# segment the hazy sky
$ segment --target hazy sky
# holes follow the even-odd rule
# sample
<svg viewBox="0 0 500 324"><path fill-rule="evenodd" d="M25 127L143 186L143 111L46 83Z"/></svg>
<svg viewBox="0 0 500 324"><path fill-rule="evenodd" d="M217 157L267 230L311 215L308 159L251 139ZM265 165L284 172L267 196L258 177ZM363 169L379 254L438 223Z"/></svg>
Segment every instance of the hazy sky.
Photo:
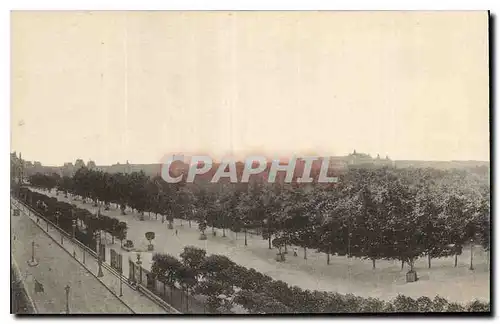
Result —
<svg viewBox="0 0 500 324"><path fill-rule="evenodd" d="M91 158L99 164L109 164L128 160L132 163L154 163L170 152L199 152L218 157L232 151L238 156L253 153L345 155L353 150L401 159L443 160L462 159L489 160L488 55L488 16L485 12L155 12L17 12L12 14L12 120L12 150L21 151L24 158L51 165Z"/></svg>

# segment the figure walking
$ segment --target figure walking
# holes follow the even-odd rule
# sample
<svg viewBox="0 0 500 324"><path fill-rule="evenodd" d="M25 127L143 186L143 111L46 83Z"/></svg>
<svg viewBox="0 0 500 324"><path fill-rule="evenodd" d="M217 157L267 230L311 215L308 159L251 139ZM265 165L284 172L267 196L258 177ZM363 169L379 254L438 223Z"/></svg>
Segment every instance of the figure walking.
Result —
<svg viewBox="0 0 500 324"><path fill-rule="evenodd" d="M42 293L44 292L44 288L43 284L39 282L39 281L35 279L35 293Z"/></svg>

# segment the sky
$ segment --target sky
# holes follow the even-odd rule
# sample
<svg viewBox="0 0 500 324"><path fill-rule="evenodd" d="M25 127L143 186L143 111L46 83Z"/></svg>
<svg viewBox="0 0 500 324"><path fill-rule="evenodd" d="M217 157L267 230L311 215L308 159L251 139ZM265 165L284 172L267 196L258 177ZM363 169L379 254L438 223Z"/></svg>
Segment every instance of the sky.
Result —
<svg viewBox="0 0 500 324"><path fill-rule="evenodd" d="M207 154L217 159L230 154L239 158L251 155L345 155L354 151L403 160L489 160L488 12L137 12L33 12L11 13L11 151L22 152L23 159L40 161L45 165L60 165L80 158L104 165L116 163L156 163L170 153Z"/></svg>

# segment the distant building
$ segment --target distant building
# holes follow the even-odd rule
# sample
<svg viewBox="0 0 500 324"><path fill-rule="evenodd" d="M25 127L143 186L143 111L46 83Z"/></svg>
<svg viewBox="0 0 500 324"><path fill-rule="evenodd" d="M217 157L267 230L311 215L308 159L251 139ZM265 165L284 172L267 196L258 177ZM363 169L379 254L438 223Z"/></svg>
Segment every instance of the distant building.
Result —
<svg viewBox="0 0 500 324"><path fill-rule="evenodd" d="M77 159L75 162L75 171L83 167L85 167L85 164L83 160L81 159Z"/></svg>
<svg viewBox="0 0 500 324"><path fill-rule="evenodd" d="M385 159L381 159L378 153L376 158L372 158L369 154L363 153L359 153L355 150L346 156L333 156L329 157L329 168L335 168L339 169L346 168L350 166L383 166L394 167L394 161L390 160L387 155Z"/></svg>
<svg viewBox="0 0 500 324"><path fill-rule="evenodd" d="M90 160L89 160L87 164L87 168L92 170L95 169L96 169L96 165L94 161Z"/></svg>
<svg viewBox="0 0 500 324"><path fill-rule="evenodd" d="M74 175L75 169L75 168L71 162L66 162L61 169L61 175L64 176L72 177Z"/></svg>

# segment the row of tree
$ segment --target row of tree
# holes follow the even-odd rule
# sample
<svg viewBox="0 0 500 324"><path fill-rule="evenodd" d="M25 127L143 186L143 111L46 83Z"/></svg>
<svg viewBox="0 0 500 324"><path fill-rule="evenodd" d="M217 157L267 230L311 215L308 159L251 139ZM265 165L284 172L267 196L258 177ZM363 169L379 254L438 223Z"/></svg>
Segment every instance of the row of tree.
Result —
<svg viewBox="0 0 500 324"><path fill-rule="evenodd" d="M127 233L127 224L115 218L99 214L92 214L86 209L82 209L71 204L59 201L55 198L51 197L32 191L25 187L21 187L17 192L18 197L44 217L61 228L68 233L73 233L73 225L75 225L75 238L96 251L96 242L97 232L107 233L111 236L112 240L117 239L122 243L126 239Z"/></svg>
<svg viewBox="0 0 500 324"><path fill-rule="evenodd" d="M344 295L337 293L304 290L295 286L291 287L284 282L275 280L253 269L248 269L235 263L225 256L215 254L207 256L205 250L189 246L180 254L180 260L168 254L155 254L153 258L152 273L155 278L163 282L165 286L173 287L177 284L190 294L207 296L207 308L212 313L230 313L232 308L236 305L240 305L252 314L287 313L370 313L393 312L454 312L469 311L480 312L489 311L489 303L474 301L465 306L456 303L450 302L443 298L436 296L433 300L427 297L422 297L415 299L401 295L391 301L385 301L375 298L366 298L355 296L351 294Z"/></svg>
<svg viewBox="0 0 500 324"><path fill-rule="evenodd" d="M392 169L388 168L368 169L351 169L341 174L337 184L323 185L269 184L255 181L247 185L221 184L208 184L200 185L180 183L176 184L167 183L160 177L149 178L142 172L111 174L81 167L72 178L53 175L35 175L30 178L31 185L47 189L56 188L66 194L71 193L107 206L111 203L119 204L124 215L127 206L141 213L148 212L167 219L170 225L175 217L189 221L197 220L203 238L209 225L215 236L215 228L222 229L224 237L226 228L238 233L244 232L246 245L248 231L258 231L268 240L270 249L275 245L283 259L289 245L302 246L307 259L307 249L314 249L327 253L327 264L332 254L371 259L374 267L376 259L396 259L408 264L411 271L417 258L427 255L430 268L432 258L461 254L464 246L468 244L480 244L488 251L490 244L490 190L488 177L457 170L444 171L432 169Z"/></svg>

